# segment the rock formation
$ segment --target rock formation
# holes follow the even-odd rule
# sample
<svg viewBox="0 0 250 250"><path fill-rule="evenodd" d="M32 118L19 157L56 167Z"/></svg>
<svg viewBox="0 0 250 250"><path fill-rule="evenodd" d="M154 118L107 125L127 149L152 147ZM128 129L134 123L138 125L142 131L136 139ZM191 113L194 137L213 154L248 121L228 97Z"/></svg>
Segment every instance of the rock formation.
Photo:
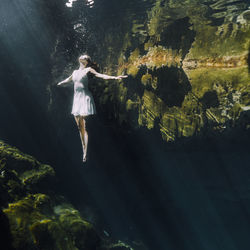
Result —
<svg viewBox="0 0 250 250"><path fill-rule="evenodd" d="M114 2L105 8L97 0L96 7L88 10L89 17L87 29L93 32L92 37L89 37L89 49L100 64L104 72L112 74L129 74L130 78L121 82L97 83L94 91L101 111L121 124L125 124L133 128L145 127L151 129L157 125L165 141L173 141L177 138L199 135L204 131L225 130L234 127L241 115L249 109L249 93L250 89L249 66L250 27L249 10L247 1L183 1L176 0L172 1L137 1L128 1L125 6L122 1L118 5ZM74 19L80 26L84 26L83 20L77 14ZM73 5L73 12L79 13L79 9ZM75 29L78 33L84 35L83 31ZM113 15L108 14L112 10Z"/></svg>
<svg viewBox="0 0 250 250"><path fill-rule="evenodd" d="M100 234L91 223L83 219L79 211L74 208L63 196L55 192L53 186L57 183L54 169L50 166L41 163L31 156L23 153L16 148L10 146L1 141L0 144L0 186L1 198L0 202L1 210L0 219L2 232L7 236L3 240L9 247L9 249L51 249L55 250L60 249L95 249L106 250L110 249L115 250L128 250L133 249L121 241L116 242L112 241L108 238L101 237Z"/></svg>

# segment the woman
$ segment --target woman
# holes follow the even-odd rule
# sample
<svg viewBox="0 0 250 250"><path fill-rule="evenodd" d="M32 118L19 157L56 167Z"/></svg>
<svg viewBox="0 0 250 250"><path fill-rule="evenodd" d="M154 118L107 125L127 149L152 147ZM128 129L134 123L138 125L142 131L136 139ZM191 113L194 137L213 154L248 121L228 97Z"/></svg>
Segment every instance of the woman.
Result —
<svg viewBox="0 0 250 250"><path fill-rule="evenodd" d="M74 115L76 123L78 127L82 144L83 152L83 162L86 162L88 141L88 134L86 128L86 118L87 116L96 114L96 109L93 97L91 93L88 88L88 77L92 75L104 79L120 79L128 77L126 76L111 76L99 73L94 69L94 64L88 55L83 55L79 57L79 61L80 65L79 69L74 71L71 76L57 84L59 86L63 85L73 80L74 86L74 94L72 110L72 114Z"/></svg>

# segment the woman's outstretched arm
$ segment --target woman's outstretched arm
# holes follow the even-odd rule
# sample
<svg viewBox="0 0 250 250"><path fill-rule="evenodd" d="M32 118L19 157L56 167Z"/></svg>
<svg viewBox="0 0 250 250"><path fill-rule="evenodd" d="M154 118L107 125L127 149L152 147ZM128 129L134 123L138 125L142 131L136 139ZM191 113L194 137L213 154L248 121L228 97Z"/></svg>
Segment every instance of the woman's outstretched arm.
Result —
<svg viewBox="0 0 250 250"><path fill-rule="evenodd" d="M72 81L72 75L70 76L64 80L58 83L57 86L65 85L67 83L71 81Z"/></svg>
<svg viewBox="0 0 250 250"><path fill-rule="evenodd" d="M129 76L125 75L115 76L111 76L104 74L99 73L95 70L92 68L90 68L90 72L96 76L96 77L101 78L106 80L113 79L119 79L126 78Z"/></svg>

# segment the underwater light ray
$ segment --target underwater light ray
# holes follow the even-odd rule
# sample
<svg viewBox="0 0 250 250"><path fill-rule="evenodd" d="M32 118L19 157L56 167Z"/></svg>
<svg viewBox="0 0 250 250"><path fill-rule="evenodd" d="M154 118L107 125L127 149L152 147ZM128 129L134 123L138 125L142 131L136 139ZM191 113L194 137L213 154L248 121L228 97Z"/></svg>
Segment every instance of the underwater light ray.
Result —
<svg viewBox="0 0 250 250"><path fill-rule="evenodd" d="M202 241L196 240L190 241L190 237L192 237L195 233L190 224L186 222L185 216L183 213L183 205L185 208L185 205L179 203L183 194L182 187L182 183L180 177L176 168L173 164L173 160L171 160L171 157L167 156L168 160L168 164L167 162L163 164L161 157L154 157L154 152L150 153L155 160L152 160L154 167L155 173L155 177L158 181L157 182L157 186L159 190L154 193L158 194L160 190L162 195L159 194L158 200L160 201L159 206L162 204L162 209L165 208L167 213L161 219L162 225L168 226L172 225L172 230L173 230L171 238L177 238L180 240L176 240L175 247L178 242L180 249L197 249L201 248L203 244ZM167 171L162 171L165 169Z"/></svg>
<svg viewBox="0 0 250 250"><path fill-rule="evenodd" d="M100 210L106 221L106 224L111 225L111 235L116 235L117 238L120 235L124 235L124 231L125 233L131 225L136 225L137 229L141 235L143 235L149 239L152 238L154 241L154 243L159 242L160 235L161 233L158 229L158 227L150 212L145 205L144 209L141 213L146 220L144 220L143 225L139 226L133 218L131 218L130 214L126 211L123 200L116 191L114 192L115 189L110 187L110 191L104 191L113 197L110 200L114 202L109 202L109 198L108 201L104 194L103 199L100 199L100 190L95 190L95 192L93 187L89 187L89 190L91 190L91 194L94 198ZM148 228L146 236L144 229ZM120 224L122 224L124 228L120 228ZM117 220L121 222L117 224ZM162 239L166 236L161 236ZM141 231L140 228L144 228ZM104 190L102 188L102 193ZM153 229L153 232L150 231ZM115 205L114 203L115 200ZM166 242L165 243L166 246Z"/></svg>
<svg viewBox="0 0 250 250"><path fill-rule="evenodd" d="M46 66L45 61L46 63L47 52L44 45L46 42L41 43L38 37L38 32L32 24L31 20L27 16L26 11L20 6L20 2L15 2L14 8L8 8L9 6L5 8L10 11L9 16L12 12L16 13L15 18L9 23L7 23L2 37L4 40L7 48L12 59L12 63L14 67L21 68L20 70L21 74L27 74L28 79L34 77L32 84L36 80L34 76L38 79L39 75L35 74L35 70L37 71L39 67ZM33 85L31 91L39 96L39 84ZM38 64L35 68L34 61L36 57ZM30 67L30 71L27 72L27 66ZM15 33L13 29L16 29L19 28ZM25 86L26 87L30 86L27 83ZM7 19L6 14L4 19ZM37 101L41 102L40 100Z"/></svg>
<svg viewBox="0 0 250 250"><path fill-rule="evenodd" d="M110 225L113 231L111 234L120 234L122 229L116 228L117 226L117 221L113 221L112 218L114 218L119 219L124 226L125 227L129 225L130 220L126 213L125 209L124 211L124 206L121 206L122 200L119 196L115 190L114 186L111 183L110 185L110 181L111 180L99 173L97 177L99 178L96 181L100 184L99 188L95 186L95 182L89 181L85 179L84 182L87 186L91 196L95 203L95 205L101 213L102 217L105 221L105 224ZM108 231L110 230L104 229ZM98 189L101 188L101 190Z"/></svg>
<svg viewBox="0 0 250 250"><path fill-rule="evenodd" d="M0 94L1 102L4 102L5 106L3 106L3 111L0 110L2 120L1 124L0 135L1 139L11 144L13 143L21 149L23 148L22 142L24 141L29 142L33 149L33 152L38 152L39 145L38 144L31 135L26 125L26 123L23 117L20 113L18 107L13 100L12 96L4 89L4 85L1 84L0 90L1 94ZM8 111L9 111L6 115L6 107L7 105L8 107ZM18 120L18 125L16 128L16 124ZM13 124L13 127L12 127L8 124ZM15 139L18 137L18 140ZM11 112L11 116L9 115ZM2 94L3 97L1 97Z"/></svg>
<svg viewBox="0 0 250 250"><path fill-rule="evenodd" d="M33 56L36 51L33 47L31 52L29 50L29 44L25 48L21 48L26 41L25 40L24 31L20 29L14 32L15 25L20 18L19 12L17 12L15 16L9 24L7 20L5 26L1 28L1 45L3 57L1 57L3 62L1 72L5 72L3 77L4 81L1 85L5 88L5 96L13 105L6 107L5 112L9 112L11 118L7 119L11 125L7 127L11 130L1 138L8 138L9 143L20 147L18 148L23 148L24 144L27 146L26 150L31 154L35 155L39 158L45 158L42 148L43 148L41 138L38 137L45 122L44 111L44 106L46 105L42 97L41 84L35 80L39 78L33 76L37 73L33 72L32 63L33 58L29 59L26 52L29 52ZM7 19L6 17L16 10L11 8L9 13L4 14L1 19ZM41 119L41 114L44 118L38 124L35 119L37 118ZM39 113L34 111L34 107L36 106ZM2 99L2 103L6 106L6 102ZM9 120L13 118L13 123ZM38 126L39 128L39 134L38 131Z"/></svg>
<svg viewBox="0 0 250 250"><path fill-rule="evenodd" d="M44 46L45 42L42 44L38 42L43 40L41 40L37 30L32 26L32 22L27 16L24 9L20 3L21 2L15 2L13 5L7 4L4 5L5 11L2 17L6 26L2 27L3 31L1 34L4 41L13 59L12 61L13 65L22 69L21 72L27 72L27 65L30 65L30 67L35 69L34 65L32 65L35 57L39 58L38 60L46 61L45 58L49 56L46 55L47 52ZM32 71L27 73L32 74Z"/></svg>
<svg viewBox="0 0 250 250"><path fill-rule="evenodd" d="M227 182L227 186L230 190L231 191L231 195L236 199L238 199L235 197L241 197L241 195L238 188L239 184L238 179L237 181L237 176L239 172L239 168L238 167L236 172L234 166L231 165L233 161L228 160L229 157L235 158L235 156L231 155L236 153L234 152L226 152L222 147L220 150L220 146L218 143L218 145L214 142L213 146L214 152L213 150L215 160L218 164L219 163L220 168L216 169L218 173L223 172L223 175ZM240 207L242 211L241 214L245 216L244 221L247 221L249 225L250 223L250 218L244 203L240 198ZM242 181L241 179L240 184ZM238 156L238 151L237 154Z"/></svg>
<svg viewBox="0 0 250 250"><path fill-rule="evenodd" d="M98 173L89 173L96 177L87 176L83 175L84 183L88 185L90 191L91 189L91 195L95 200L97 205L102 212L103 216L106 218L106 222L109 224L111 223L113 229L117 227L117 221L112 221L112 217L122 221L121 223L123 224L125 228L129 228L132 225L137 225L137 226L136 230L143 234L143 229L147 224L147 228L149 228L155 224L155 231L156 233L155 238L157 238L157 226L156 221L152 215L151 211L148 208L148 201L143 198L144 197L139 198L140 203L146 203L142 210L142 205L140 205L141 212L143 213L145 218L152 218L144 222L142 220L141 223L143 222L145 226L139 226L135 219L131 214L131 210L130 212L125 209L127 206L130 198L124 199L124 189L121 184L122 176L114 178L110 176L106 173L105 168L98 169ZM96 165L98 166L103 165L103 161L97 157L96 160ZM118 210L121 212L117 213L117 212L113 213L113 210ZM148 230L148 235L145 237L149 238L151 236ZM102 192L101 198L99 188L102 188L101 194ZM109 208L109 204L113 204L111 208ZM113 195L105 196L110 193ZM126 185L130 185L130 181ZM135 189L133 193L137 193ZM94 177L95 181L92 181ZM96 185L98 182L98 188ZM112 207L114 203L115 207ZM149 226L148 223L152 223ZM119 186L118 181L120 184ZM135 185L137 184L133 183Z"/></svg>
<svg viewBox="0 0 250 250"><path fill-rule="evenodd" d="M217 152L216 150L216 161L220 163L222 170L224 173L224 175L228 182L228 185L235 200L239 199L239 207L241 211L241 216L245 217L244 218L244 222L246 222L246 227L249 227L250 223L250 219L248 211L247 204L245 203L245 199L242 199L242 195L240 192L239 186L243 181L242 177L239 173L241 165L240 167L239 165L236 172L236 168L231 164L232 161L228 160L231 158L235 158L235 155L231 153L223 154L219 154L218 150ZM243 157L242 157L237 156L242 160ZM238 175L241 176L239 180ZM229 162L230 164L226 164Z"/></svg>
<svg viewBox="0 0 250 250"><path fill-rule="evenodd" d="M13 82L17 82L19 80L15 78L14 79L12 70L16 70L17 75L21 74L19 70L14 68L18 67L16 66L18 65L13 65L13 60L14 62L13 56L10 49L9 50L9 45L8 43L6 44L4 39L0 42L3 53L5 53L1 56L3 60L4 61L8 63L2 64L3 69L2 67L1 71L3 81L1 84L1 95L3 95L5 99L8 103L4 103L6 108L7 107L9 108L8 109L13 111L15 115L15 120L17 120L22 124L19 124L19 128L20 126L23 127L26 131L27 129L25 125L24 127L25 121L23 115L21 115L19 108L18 98L17 98L19 94L17 88L16 91L9 91L11 90L10 86L13 85ZM9 59L11 62L11 64L9 64ZM25 134L27 134L27 130L26 132L24 131ZM1 97L1 101L3 100ZM15 87L17 87L16 84ZM12 115L11 118L13 117Z"/></svg>
<svg viewBox="0 0 250 250"><path fill-rule="evenodd" d="M90 7L88 8L93 8L94 2L94 0L82 0L80 1L85 1L86 5ZM77 0L68 0L68 3L67 1L66 6L70 8L73 7L74 2L79 1Z"/></svg>
<svg viewBox="0 0 250 250"><path fill-rule="evenodd" d="M169 235L163 230L161 231L158 218L158 215L155 214L154 207L152 204L153 201L146 197L142 192L141 188L138 187L136 180L132 180L132 174L118 179L121 187L118 194L119 196L123 198L123 203L125 207L129 205L129 209L127 213L134 225L136 225L136 230L141 234L143 234L143 229L148 228L146 237L148 238L152 237L155 244L159 244L163 246L162 242L164 238L164 246L168 243L169 247L171 244L169 240ZM150 231L153 226L153 233ZM138 220L140 221L140 225L138 225ZM125 179L129 180L127 183ZM119 184L114 185L117 187ZM130 190L127 189L130 188Z"/></svg>
<svg viewBox="0 0 250 250"><path fill-rule="evenodd" d="M111 186L112 183L113 189L117 192L119 197L122 197L122 202L123 206L128 206L129 203L129 209L132 209L134 205L136 207L136 211L144 214L145 207L147 211L144 217L148 217L149 213L158 231L159 231L161 227L164 233L166 229L160 221L160 218L158 214L156 214L155 200L160 198L152 198L152 195L148 196L147 191L148 189L151 194L154 188L150 183L150 181L147 177L142 184L141 180L138 184L138 178L130 171L128 166L119 166L119 170L121 167L121 171L117 177L114 180L112 176L113 181L108 181L111 177L106 174L106 171L102 172L98 171L97 175L103 176L105 173L107 181ZM159 232L159 239L157 239L158 244L163 244L160 242L164 241L166 243L166 235ZM130 210L129 215L134 222L135 225L139 218L134 215ZM137 225L138 229L142 233L146 225L142 226L143 220L140 219L141 223L140 222L141 226ZM165 223L169 229L168 228L168 232L173 231L173 226L170 230L170 223ZM174 245L178 243L173 243L170 236L168 238L169 244ZM130 164L127 159L123 159L125 165ZM154 196L158 197L157 192L153 192ZM144 237L146 238L150 238L150 234ZM143 185L145 187L146 184L146 190L142 189ZM99 165L103 165L103 162L100 161ZM147 171L143 174L146 178ZM159 206L164 206L160 201ZM133 189L132 193L129 194L131 189ZM113 141L114 146L116 141ZM153 169L153 166L148 167ZM92 178L86 178L88 179L92 180ZM144 196L146 191L146 197ZM94 187L96 185L93 183ZM147 186L151 186L149 188ZM138 203L136 206L136 202ZM173 225L172 221L171 225Z"/></svg>
<svg viewBox="0 0 250 250"><path fill-rule="evenodd" d="M20 18L20 19L24 21L22 22L25 27L25 31L28 33L30 38L34 41L36 46L35 46L37 50L38 48L38 53L41 57L41 54L45 59L46 57L47 59L49 50L48 51L49 46L47 46L50 40L48 32L49 28L42 19L37 8L34 3L32 10L33 11L29 13L29 11L27 7L26 8L19 2L15 2L16 8L16 10L19 10ZM36 24L38 28L35 27Z"/></svg>
<svg viewBox="0 0 250 250"><path fill-rule="evenodd" d="M72 7L73 6L73 2L78 1L76 0L68 0L68 2L66 4L67 7Z"/></svg>
<svg viewBox="0 0 250 250"><path fill-rule="evenodd" d="M187 224L190 227L191 235L197 235L191 238L200 239L196 244L200 245L204 249L211 249L206 247L204 244L212 241L208 240L213 235L213 239L219 233L224 241L223 244L230 246L229 249L236 249L233 238L230 242L224 240L232 238L229 233L224 224L220 216L217 212L217 209L207 192L201 185L199 178L195 172L191 173L189 172L194 169L188 167L185 171L179 167L179 162L186 162L186 165L191 166L195 163L190 160L189 155L185 154L182 152L176 153L170 152L164 156L168 161L163 161L159 155L164 155L165 152L160 153L154 151L157 149L150 148L151 153L146 153L152 156L151 160L155 167L159 180L158 184L161 185L165 192L176 193L173 196L176 203L176 207L185 214L184 218ZM211 218L211 220L207 219L201 214L199 214L200 206L192 207L192 201L194 205L198 200L202 200L202 206L207 218ZM208 220L210 225L209 232L205 233L202 225ZM211 222L215 222L216 220L219 227L214 233ZM199 193L198 191L193 198L190 194L194 193L194 187L196 190L198 186ZM197 215L201 218L195 222L193 220ZM192 176L192 183L187 179L190 175ZM145 145L150 145L144 137ZM221 249L218 245L216 248ZM186 242L188 242L188 238L186 238ZM220 244L218 239L217 244Z"/></svg>
<svg viewBox="0 0 250 250"><path fill-rule="evenodd" d="M196 235L196 239L200 239L203 244L207 242L206 245L209 246L209 242L214 242L212 241L207 241L207 235L208 237L209 233L202 232L201 228L203 228L203 223L207 225L211 225L211 233L212 231L214 241L217 245L217 249L223 249L224 245L229 249L238 249L228 230L225 226L221 216L212 198L208 193L208 190L205 189L201 183L200 178L193 168L189 168L188 171L192 171L192 177L193 175L192 183L188 182L186 178L191 174L186 172L183 176L182 186L184 184L184 190L188 193L193 193L195 188L196 192L196 195L193 200L194 204L198 200L202 207L198 208L195 206L195 215L193 214L193 208L188 206L185 209L185 217L193 229ZM186 164L193 165L193 161L190 160L188 153L182 152L185 156L186 160ZM201 217L195 223L194 220L195 216ZM183 201L182 203L180 199L180 207L184 207ZM212 225L216 222L216 226ZM192 203L192 200L188 201ZM206 220L201 218L207 218ZM214 245L209 247L215 247Z"/></svg>
<svg viewBox="0 0 250 250"><path fill-rule="evenodd" d="M137 197L142 197L138 199L146 205L143 206L150 209L151 216L153 217L158 229L160 228L166 233L165 240L167 236L169 243L167 244L172 244L173 246L177 244L182 244L176 240L177 234L179 238L184 236L179 233L181 232L180 227L177 231L176 225L176 221L171 218L171 212L163 213L163 209L166 208L166 212L169 209L168 204L164 200L169 196L169 190L167 189L165 190L165 194L168 194L165 198L162 195L164 192L162 184L158 180L156 185L155 185L157 178L155 173L155 169L158 168L157 161L152 160L152 157L154 157L154 152L147 149L143 154L148 157L141 162L137 158L133 159L133 163L137 166L144 166L139 168L140 176L138 179L134 172L130 168L126 168L128 174L126 176L124 180L122 179L119 181L125 183L121 186L124 186L125 192L122 193L124 198L129 202L129 198L133 198L131 196L126 199L125 193L130 191L125 190L126 185L132 185L134 190L133 194ZM129 166L130 164L127 159L124 158L123 161ZM139 142L139 145L151 145L146 142L144 144ZM160 207L161 215L157 212ZM127 184L125 180L129 180L129 184ZM146 141L144 137L142 141ZM135 149L131 148L132 152ZM126 149L128 147L125 145ZM134 161L139 161L136 163ZM140 179L140 182L137 181ZM188 240L185 242L188 243ZM161 241L159 238L159 242ZM138 148L138 142L137 145ZM158 154L155 155L158 156ZM168 233L165 232L168 231Z"/></svg>

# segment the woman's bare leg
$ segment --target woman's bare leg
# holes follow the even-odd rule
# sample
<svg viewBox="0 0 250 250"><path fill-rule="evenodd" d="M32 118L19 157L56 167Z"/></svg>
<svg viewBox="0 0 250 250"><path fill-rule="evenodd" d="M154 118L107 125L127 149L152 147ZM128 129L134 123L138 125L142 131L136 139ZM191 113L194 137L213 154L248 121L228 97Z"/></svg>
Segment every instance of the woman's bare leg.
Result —
<svg viewBox="0 0 250 250"><path fill-rule="evenodd" d="M83 160L85 163L87 154L88 138L88 134L86 130L86 122L84 117L82 116L75 116L75 119L80 133L81 143L82 141L83 156Z"/></svg>
<svg viewBox="0 0 250 250"><path fill-rule="evenodd" d="M88 134L86 128L86 122L85 117L81 116L80 119L82 134L83 135L84 147L83 160L85 163L87 155L88 143Z"/></svg>

